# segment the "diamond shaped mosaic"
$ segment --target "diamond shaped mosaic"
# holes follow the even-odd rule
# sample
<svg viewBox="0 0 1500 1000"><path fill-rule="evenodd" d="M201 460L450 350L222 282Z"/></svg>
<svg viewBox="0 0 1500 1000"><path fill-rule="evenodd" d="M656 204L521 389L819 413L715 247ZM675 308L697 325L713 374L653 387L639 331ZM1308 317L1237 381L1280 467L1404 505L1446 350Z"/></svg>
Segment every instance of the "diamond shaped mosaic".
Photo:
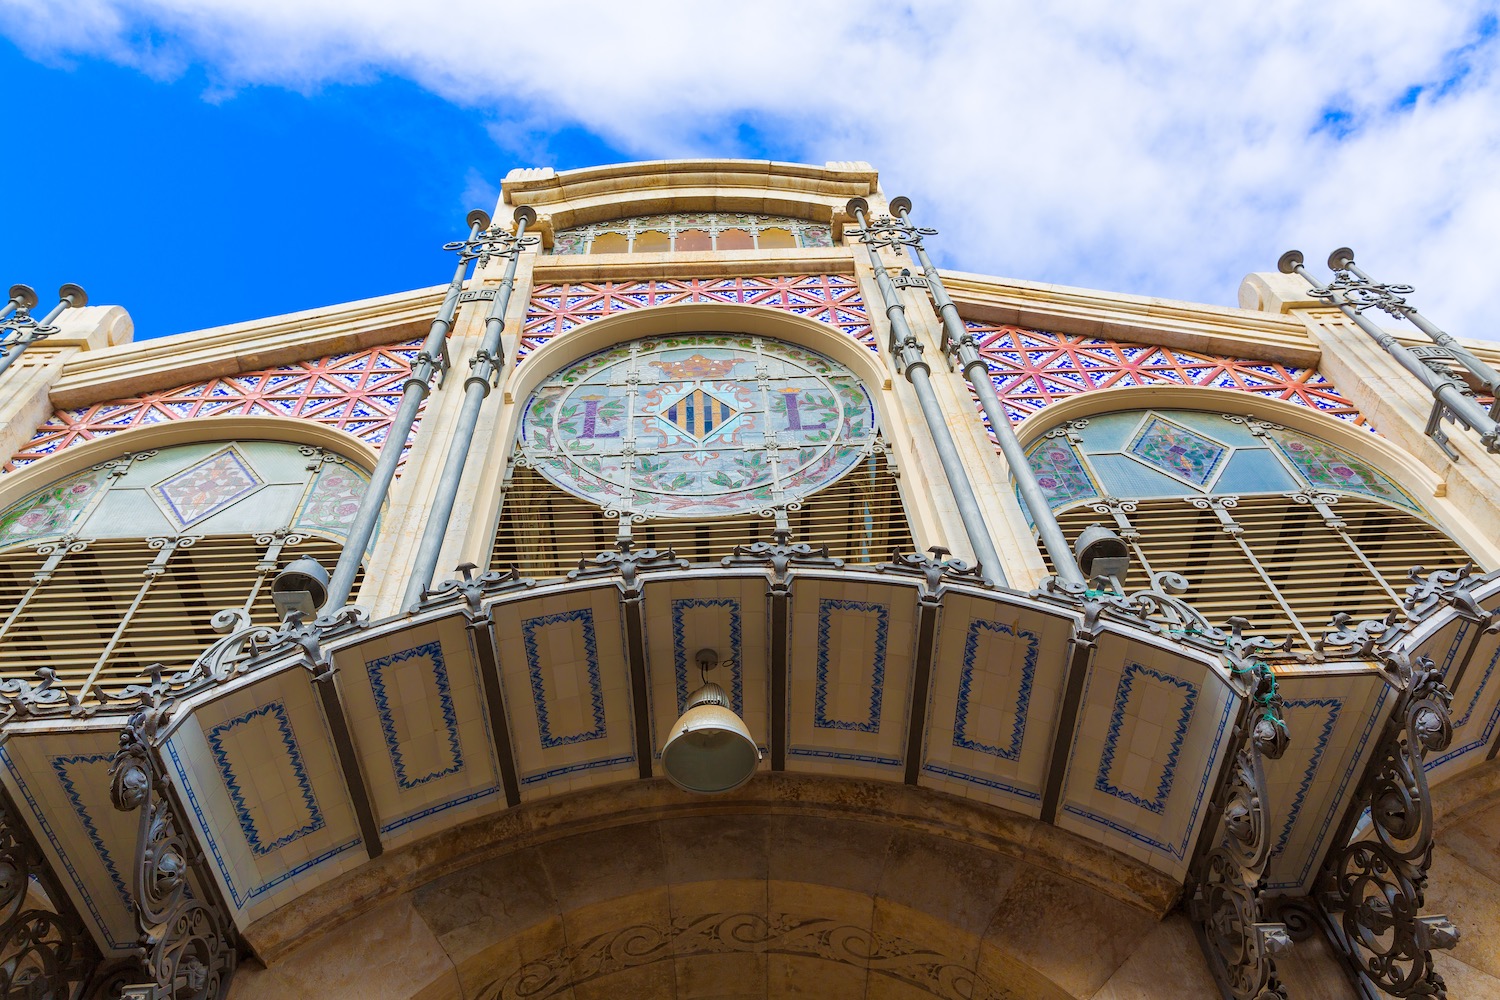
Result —
<svg viewBox="0 0 1500 1000"><path fill-rule="evenodd" d="M1133 437L1126 450L1131 456L1178 479L1203 488L1218 468L1229 451L1228 447L1186 427L1153 414Z"/></svg>
<svg viewBox="0 0 1500 1000"><path fill-rule="evenodd" d="M230 446L154 485L151 490L152 497L173 522L183 529L229 507L266 485L240 453Z"/></svg>

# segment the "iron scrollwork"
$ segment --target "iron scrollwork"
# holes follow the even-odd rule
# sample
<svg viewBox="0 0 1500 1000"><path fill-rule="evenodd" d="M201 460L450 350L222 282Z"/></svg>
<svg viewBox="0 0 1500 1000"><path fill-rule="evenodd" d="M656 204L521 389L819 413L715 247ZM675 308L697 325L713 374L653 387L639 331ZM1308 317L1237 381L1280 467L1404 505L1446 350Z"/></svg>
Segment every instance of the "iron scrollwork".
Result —
<svg viewBox="0 0 1500 1000"><path fill-rule="evenodd" d="M65 898L50 881L44 856L20 820L6 804L0 803L0 957L0 1000L31 1000L74 997L95 975L100 959L82 922L73 913L41 907L30 891L34 880L48 886L47 896L61 906Z"/></svg>
<svg viewBox="0 0 1500 1000"><path fill-rule="evenodd" d="M1213 845L1198 862L1194 896L1190 905L1211 970L1226 996L1238 1000L1286 1000L1287 995L1277 976L1274 957L1290 948L1291 938L1284 923L1266 919L1266 904L1258 887L1269 859L1272 837L1264 759L1278 759L1285 753L1289 740L1273 675L1263 663L1256 663L1242 673L1250 685L1249 706L1253 720L1247 737L1235 756L1229 779L1218 795L1218 818Z"/></svg>
<svg viewBox="0 0 1500 1000"><path fill-rule="evenodd" d="M214 1000L226 996L236 964L234 933L228 916L208 900L195 895L190 886L190 872L201 865L202 858L174 812L166 779L150 745L169 703L137 710L120 736L120 746L111 765L111 799L116 809L127 812L139 811L138 842L132 873L136 920L140 931L139 954L154 994L133 986L134 995L152 996L154 1000Z"/></svg>
<svg viewBox="0 0 1500 1000"><path fill-rule="evenodd" d="M1408 673L1407 682L1372 765L1359 789L1350 816L1369 815L1369 833L1357 839L1340 838L1345 846L1333 852L1320 877L1316 894L1336 941L1361 974L1383 992L1394 997L1447 997L1446 985L1434 966L1431 951L1455 946L1460 931L1446 916L1421 914L1433 846L1433 816L1423 758L1446 749L1452 738L1450 715L1451 696L1430 659L1421 656Z"/></svg>

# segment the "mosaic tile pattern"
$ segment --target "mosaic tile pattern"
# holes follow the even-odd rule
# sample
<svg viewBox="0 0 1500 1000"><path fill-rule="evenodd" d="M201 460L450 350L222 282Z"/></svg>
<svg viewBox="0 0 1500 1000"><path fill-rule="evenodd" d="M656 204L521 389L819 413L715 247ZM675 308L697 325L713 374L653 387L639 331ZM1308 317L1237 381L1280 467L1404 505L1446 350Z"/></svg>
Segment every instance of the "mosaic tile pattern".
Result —
<svg viewBox="0 0 1500 1000"><path fill-rule="evenodd" d="M4 465L6 470L19 468L78 443L137 427L191 418L218 416L273 415L311 420L346 431L378 449L384 440L421 342L411 342L304 361L282 367L211 379L135 396L119 398L80 408L56 410L37 430L31 440Z"/></svg>
<svg viewBox="0 0 1500 1000"><path fill-rule="evenodd" d="M1055 507L1098 495L1098 489L1084 468L1078 454L1068 442L1058 439L1049 439L1033 448L1028 455L1028 461L1051 505Z"/></svg>
<svg viewBox="0 0 1500 1000"><path fill-rule="evenodd" d="M369 485L368 479L347 466L335 462L322 466L293 527L321 529L345 536L358 513Z"/></svg>
<svg viewBox="0 0 1500 1000"><path fill-rule="evenodd" d="M795 276L539 284L533 290L517 354L518 365L530 353L555 336L614 313L664 305L696 303L722 303L755 305L779 309L836 327L874 351L878 349L866 306L853 278L836 275Z"/></svg>
<svg viewBox="0 0 1500 1000"><path fill-rule="evenodd" d="M1281 399L1362 425L1366 422L1351 402L1339 393L1333 384L1313 369L1088 337L969 322L965 326L976 333L980 352L989 365L991 376L1014 424L1055 401L1084 392L1110 388L1161 385L1189 385L1228 389Z"/></svg>
<svg viewBox="0 0 1500 1000"><path fill-rule="evenodd" d="M238 502L265 485L264 481L249 465L245 458L232 448L226 448L152 486L152 498L179 528L186 528Z"/></svg>
<svg viewBox="0 0 1500 1000"><path fill-rule="evenodd" d="M1386 476L1367 464L1315 437L1286 430L1272 430L1270 436L1282 453L1288 458L1311 485L1338 491L1362 494L1384 500L1414 510L1420 510L1420 506L1405 492Z"/></svg>
<svg viewBox="0 0 1500 1000"><path fill-rule="evenodd" d="M1127 448L1128 453L1146 463L1170 475L1203 488L1229 452L1227 447L1192 430L1153 414L1135 435Z"/></svg>
<svg viewBox="0 0 1500 1000"><path fill-rule="evenodd" d="M0 547L36 538L49 537L65 534L78 516L100 492L107 476L104 470L92 470L81 475L51 485L14 507L0 519Z"/></svg>

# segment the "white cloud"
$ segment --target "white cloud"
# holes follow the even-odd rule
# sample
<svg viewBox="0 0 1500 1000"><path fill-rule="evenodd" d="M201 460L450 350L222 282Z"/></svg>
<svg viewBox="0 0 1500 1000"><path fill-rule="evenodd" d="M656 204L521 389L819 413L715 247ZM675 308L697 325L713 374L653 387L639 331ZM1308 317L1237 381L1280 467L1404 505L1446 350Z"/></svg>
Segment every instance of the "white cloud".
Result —
<svg viewBox="0 0 1500 1000"><path fill-rule="evenodd" d="M865 0L764 0L751 6L694 2L448 3L421 14L390 0L0 0L0 29L33 50L98 55L162 76L194 62L207 66L217 91L256 83L310 90L323 83L395 74L531 135L574 123L643 158L744 153L733 126L751 119L789 159L867 159L881 169L887 192L911 194L922 220L944 231L934 247L951 266L1034 279L1231 304L1245 271L1271 269L1281 250L1299 245L1317 262L1335 245L1351 244L1372 274L1418 285L1418 305L1455 334L1500 339L1489 288L1500 242L1500 86L1495 3L1372 1L1350 8L1311 8L1303 3L1216 4L1087 2L1062 5L954 0L900 6ZM501 139L493 183L518 147ZM1336 127L1320 128L1326 112L1339 112Z"/></svg>

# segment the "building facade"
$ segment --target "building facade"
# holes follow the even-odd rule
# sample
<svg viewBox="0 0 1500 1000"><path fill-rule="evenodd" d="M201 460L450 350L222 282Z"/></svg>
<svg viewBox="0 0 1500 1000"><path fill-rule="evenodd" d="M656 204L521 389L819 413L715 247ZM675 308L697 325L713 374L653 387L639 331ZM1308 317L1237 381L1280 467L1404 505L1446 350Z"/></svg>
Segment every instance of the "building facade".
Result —
<svg viewBox="0 0 1500 1000"><path fill-rule="evenodd" d="M494 214L471 213L449 284L136 344L127 312L69 291L48 315L14 289L0 383L0 773L5 851L0 978L9 996L545 998L640 997L1098 998L1500 996L1500 554L1494 346L1454 341L1338 252L1329 278L1292 256L1244 280L1234 309L937 270L910 201L886 198L870 165L711 160L511 171ZM715 682L764 757L748 782L722 795L691 794L667 779L661 753L702 681Z"/></svg>

